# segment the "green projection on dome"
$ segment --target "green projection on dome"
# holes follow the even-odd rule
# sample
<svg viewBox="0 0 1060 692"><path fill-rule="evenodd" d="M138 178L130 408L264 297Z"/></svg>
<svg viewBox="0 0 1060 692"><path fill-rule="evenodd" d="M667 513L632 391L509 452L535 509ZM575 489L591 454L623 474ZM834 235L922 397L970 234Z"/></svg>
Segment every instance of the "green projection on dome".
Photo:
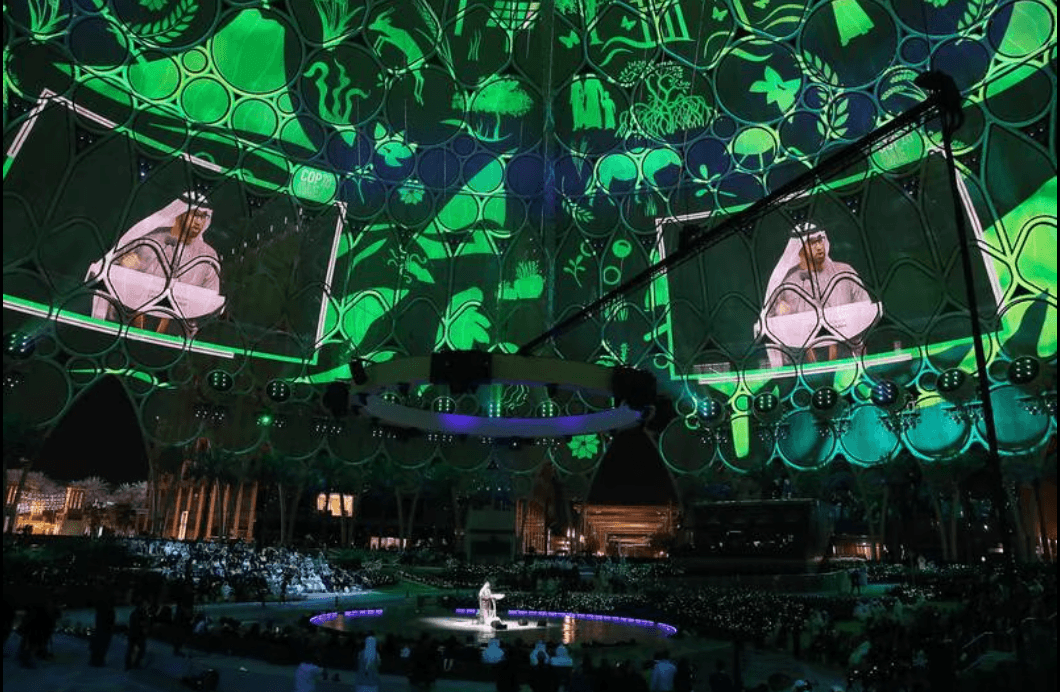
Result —
<svg viewBox="0 0 1060 692"><path fill-rule="evenodd" d="M1056 6L1043 0L921 2L910 0L677 1L310 0L294 2L195 0L21 0L5 4L5 330L48 335L54 345L33 356L47 363L78 359L66 373L69 399L97 373L113 372L179 392L222 366L233 377L232 407L277 379L296 385L270 416L308 400L297 386L348 378L351 357L377 362L449 348L511 352L680 246L683 223L716 224L926 98L914 79L929 68L951 73L965 97L966 123L955 136L962 207L976 238L976 276L995 388L1010 387L1007 364L1024 355L1042 362L1038 383L998 395L998 409L1026 420L1031 439L1007 432L1005 453L1025 453L1052 435L1054 420L1031 413L1056 386ZM933 123L866 153L864 161L646 289L625 295L597 316L540 349L539 356L651 369L678 412L663 440L693 439L706 460L666 459L677 474L725 465L744 474L778 458L798 469L814 469L836 455L869 467L906 451L928 461L952 458L983 439L962 404L937 392L940 373L975 364L947 188L938 168L939 127ZM212 214L191 263L154 231L176 224L171 203L199 195ZM516 409L572 416L606 407L609 399L541 390L492 397ZM546 453L568 473L583 473L603 455L606 440L568 440ZM420 407L473 413L489 402L452 397L428 387L408 395ZM883 414L870 400L873 385L894 381L913 403L908 410ZM841 402L833 419L812 408L811 395L831 387ZM825 255L816 268L806 222L823 229ZM133 250L155 275L122 264ZM265 440L273 426L255 427L258 408L244 417ZM752 406L765 393L777 400L767 411ZM814 284L827 265L835 284Z"/></svg>

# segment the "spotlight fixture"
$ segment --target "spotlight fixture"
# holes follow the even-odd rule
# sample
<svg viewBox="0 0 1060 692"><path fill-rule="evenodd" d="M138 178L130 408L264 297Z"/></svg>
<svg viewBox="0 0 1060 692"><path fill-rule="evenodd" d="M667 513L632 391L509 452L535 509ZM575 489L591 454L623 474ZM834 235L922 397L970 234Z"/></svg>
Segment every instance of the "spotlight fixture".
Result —
<svg viewBox="0 0 1060 692"><path fill-rule="evenodd" d="M1030 396L1022 397L1020 400L1025 410L1032 415L1043 415L1056 416L1057 408L1057 395L1056 391L1046 391Z"/></svg>
<svg viewBox="0 0 1060 692"><path fill-rule="evenodd" d="M711 398L705 398L699 402L697 409L699 417L703 423L709 426L714 425L721 422L724 418L725 411L721 403Z"/></svg>
<svg viewBox="0 0 1060 692"><path fill-rule="evenodd" d="M291 387L286 381L280 380L273 380L266 386L266 393L269 399L275 402L280 403L287 401L291 395Z"/></svg>
<svg viewBox="0 0 1060 692"><path fill-rule="evenodd" d="M984 414L982 402L978 401L965 401L948 408L946 412L950 419L958 423L973 425L982 420Z"/></svg>
<svg viewBox="0 0 1060 692"><path fill-rule="evenodd" d="M839 402L839 395L837 390L833 387L825 386L814 391L811 397L811 405L814 410L820 413L827 413L836 407Z"/></svg>
<svg viewBox="0 0 1060 692"><path fill-rule="evenodd" d="M774 413L779 407L780 402L778 397L772 392L762 392L755 396L752 404L755 413L762 415L768 415Z"/></svg>
<svg viewBox="0 0 1060 692"><path fill-rule="evenodd" d="M967 373L958 368L952 368L944 371L940 376L937 382L937 389L940 394L952 394L958 391L969 379Z"/></svg>
<svg viewBox="0 0 1060 692"><path fill-rule="evenodd" d="M194 413L195 417L208 423L218 424L224 422L227 417L227 407L202 403L194 406Z"/></svg>
<svg viewBox="0 0 1060 692"><path fill-rule="evenodd" d="M1024 355L1016 358L1009 364L1008 371L1008 380L1014 384L1021 385L1028 385L1033 383L1038 377L1042 370L1040 361L1036 357Z"/></svg>
<svg viewBox="0 0 1060 692"><path fill-rule="evenodd" d="M341 422L333 419L319 418L313 422L313 431L318 434L327 435L335 435L341 433L343 429L343 426Z"/></svg>
<svg viewBox="0 0 1060 692"><path fill-rule="evenodd" d="M894 381L882 380L872 387L870 397L873 404L881 408L893 408L901 403L901 388Z"/></svg>
<svg viewBox="0 0 1060 692"><path fill-rule="evenodd" d="M516 451L522 448L526 442L523 438L513 437L502 441L502 446L506 447L507 449L512 451Z"/></svg>
<svg viewBox="0 0 1060 692"><path fill-rule="evenodd" d="M975 383L975 378L959 368L950 368L940 374L936 382L936 391L943 399L956 406L962 407L970 404L972 400L976 398Z"/></svg>
<svg viewBox="0 0 1060 692"><path fill-rule="evenodd" d="M207 381L211 388L219 392L228 392L234 387L234 380L230 374L222 370L215 370L208 374Z"/></svg>
<svg viewBox="0 0 1060 692"><path fill-rule="evenodd" d="M11 332L5 339L5 355L17 360L23 360L32 356L35 350L35 340L29 335L18 332Z"/></svg>
<svg viewBox="0 0 1060 692"><path fill-rule="evenodd" d="M537 408L537 415L541 417L556 417L559 413L559 406L551 399L541 401Z"/></svg>

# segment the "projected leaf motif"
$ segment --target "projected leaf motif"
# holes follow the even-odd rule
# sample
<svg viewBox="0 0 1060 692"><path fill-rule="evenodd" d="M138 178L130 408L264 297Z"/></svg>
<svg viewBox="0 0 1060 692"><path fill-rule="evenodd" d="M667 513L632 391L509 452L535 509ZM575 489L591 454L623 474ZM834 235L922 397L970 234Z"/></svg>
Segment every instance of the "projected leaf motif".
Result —
<svg viewBox="0 0 1060 692"><path fill-rule="evenodd" d="M174 42L191 24L199 7L197 0L178 0L170 12L160 19L151 22L129 26L130 30L140 38L149 40L160 45L168 44ZM140 3L150 10L158 10L165 6L165 0L144 0Z"/></svg>
<svg viewBox="0 0 1060 692"><path fill-rule="evenodd" d="M766 66L763 79L752 83L750 88L752 92L765 94L767 102L775 105L783 112L789 110L795 101L801 79L783 80L777 72L771 66Z"/></svg>

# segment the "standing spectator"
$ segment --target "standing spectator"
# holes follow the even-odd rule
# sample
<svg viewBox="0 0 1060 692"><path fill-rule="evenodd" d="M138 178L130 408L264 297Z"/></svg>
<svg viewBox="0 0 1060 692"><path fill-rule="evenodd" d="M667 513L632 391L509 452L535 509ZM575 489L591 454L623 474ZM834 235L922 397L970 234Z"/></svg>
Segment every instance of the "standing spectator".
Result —
<svg viewBox="0 0 1060 692"><path fill-rule="evenodd" d="M44 618L42 625L40 648L39 654L41 658L48 659L53 658L52 647L52 638L55 630L61 617L61 610L54 600L49 598L46 602L44 609Z"/></svg>
<svg viewBox="0 0 1060 692"><path fill-rule="evenodd" d="M591 658L588 654L583 656L581 665L572 671L568 688L569 692L593 692L596 686L596 681Z"/></svg>
<svg viewBox="0 0 1060 692"><path fill-rule="evenodd" d="M378 692L380 684L379 670L381 660L377 650L377 642L375 636L369 634L365 641L364 647L359 654L355 684L355 692Z"/></svg>
<svg viewBox="0 0 1060 692"><path fill-rule="evenodd" d="M437 654L435 649L432 645L427 634L423 632L411 655L408 677L409 683L412 688L418 690L428 690L432 689L437 678L438 672Z"/></svg>
<svg viewBox="0 0 1060 692"><path fill-rule="evenodd" d="M146 653L146 646L147 634L150 623L146 601L141 600L130 614L128 626L128 642L125 661L125 669L140 668Z"/></svg>
<svg viewBox="0 0 1060 692"><path fill-rule="evenodd" d="M33 604L28 607L18 629L20 636L18 655L19 662L24 667L35 668L35 659L39 654L46 636L47 628L47 614L42 604Z"/></svg>
<svg viewBox="0 0 1060 692"><path fill-rule="evenodd" d="M561 644L556 648L555 655L551 658L550 663L553 669L556 681L557 688L565 691L569 689L573 665L573 661L569 655L567 648Z"/></svg>
<svg viewBox="0 0 1060 692"><path fill-rule="evenodd" d="M609 660L606 657L601 659L601 663L596 670L594 692L621 692L620 680L618 678L616 669L611 665Z"/></svg>
<svg viewBox="0 0 1060 692"><path fill-rule="evenodd" d="M676 667L673 662L669 660L669 652L664 650L655 655L655 662L650 681L650 688L651 692L674 692L674 680L676 673Z"/></svg>
<svg viewBox="0 0 1060 692"><path fill-rule="evenodd" d="M116 614L113 599L107 594L100 597L96 604L95 613L95 622L89 645L90 651L90 665L94 667L102 667L106 665L106 657L108 652L116 621Z"/></svg>
<svg viewBox="0 0 1060 692"><path fill-rule="evenodd" d="M692 692L694 686L695 676L695 668L687 657L682 657L677 662L673 688L675 692Z"/></svg>
<svg viewBox="0 0 1060 692"><path fill-rule="evenodd" d="M182 651L183 647L191 637L192 631L192 627L193 611L186 608L183 602L178 602L175 611L173 619L174 630L173 637L173 654L176 656L183 656Z"/></svg>
<svg viewBox="0 0 1060 692"><path fill-rule="evenodd" d="M493 667L495 675L496 692L518 692L521 686L517 670L514 661L502 651L501 657Z"/></svg>
<svg viewBox="0 0 1060 692"><path fill-rule="evenodd" d="M617 687L624 692L649 692L649 686L643 675L643 673L636 668L632 661L627 659L619 666Z"/></svg>
<svg viewBox="0 0 1060 692"><path fill-rule="evenodd" d="M6 646L6 642L13 630L14 621L16 612L14 607L5 594L3 601L3 637L2 646Z"/></svg>
<svg viewBox="0 0 1060 692"><path fill-rule="evenodd" d="M534 648L529 654L529 658L531 665L535 665L538 659L538 654L540 653L544 654L545 665L549 663L549 658L546 647L546 644L544 640L538 640Z"/></svg>
<svg viewBox="0 0 1060 692"><path fill-rule="evenodd" d="M722 660L716 661L716 671L709 676L710 692L736 692L736 687L732 679L727 673L725 669L727 664Z"/></svg>
<svg viewBox="0 0 1060 692"><path fill-rule="evenodd" d="M499 639L493 637L489 642L486 648L482 653L482 662L488 664L496 664L505 659L505 653L501 647Z"/></svg>
<svg viewBox="0 0 1060 692"><path fill-rule="evenodd" d="M529 685L532 692L555 692L556 686L556 682L553 670L549 663L549 659L547 653L542 649L536 651L535 657L529 673Z"/></svg>
<svg viewBox="0 0 1060 692"><path fill-rule="evenodd" d="M315 692L317 679L326 680L327 676L326 670L320 666L320 654L315 652L307 658L312 660L305 660L296 668L294 676L294 692Z"/></svg>

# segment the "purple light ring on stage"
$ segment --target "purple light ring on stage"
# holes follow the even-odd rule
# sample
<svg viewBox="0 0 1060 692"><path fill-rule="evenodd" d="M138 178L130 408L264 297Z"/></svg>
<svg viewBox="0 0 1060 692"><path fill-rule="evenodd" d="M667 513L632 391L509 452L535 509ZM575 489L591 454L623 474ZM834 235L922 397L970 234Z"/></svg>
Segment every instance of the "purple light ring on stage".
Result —
<svg viewBox="0 0 1060 692"><path fill-rule="evenodd" d="M326 622L330 622L336 619L341 615L345 618L374 617L378 617L383 615L384 609L380 608L378 609L362 609L345 611L341 613L337 612L322 613L310 618L310 622L314 625L320 626Z"/></svg>
<svg viewBox="0 0 1060 692"><path fill-rule="evenodd" d="M654 627L664 631L669 636L676 634L677 628L666 623L642 619L608 615L550 611L522 610L509 610L506 615L510 618L516 617L537 618L548 618L553 619L570 617L575 619L579 619L613 623L648 628ZM478 615L478 610L469 608L456 608L455 613L459 615Z"/></svg>

